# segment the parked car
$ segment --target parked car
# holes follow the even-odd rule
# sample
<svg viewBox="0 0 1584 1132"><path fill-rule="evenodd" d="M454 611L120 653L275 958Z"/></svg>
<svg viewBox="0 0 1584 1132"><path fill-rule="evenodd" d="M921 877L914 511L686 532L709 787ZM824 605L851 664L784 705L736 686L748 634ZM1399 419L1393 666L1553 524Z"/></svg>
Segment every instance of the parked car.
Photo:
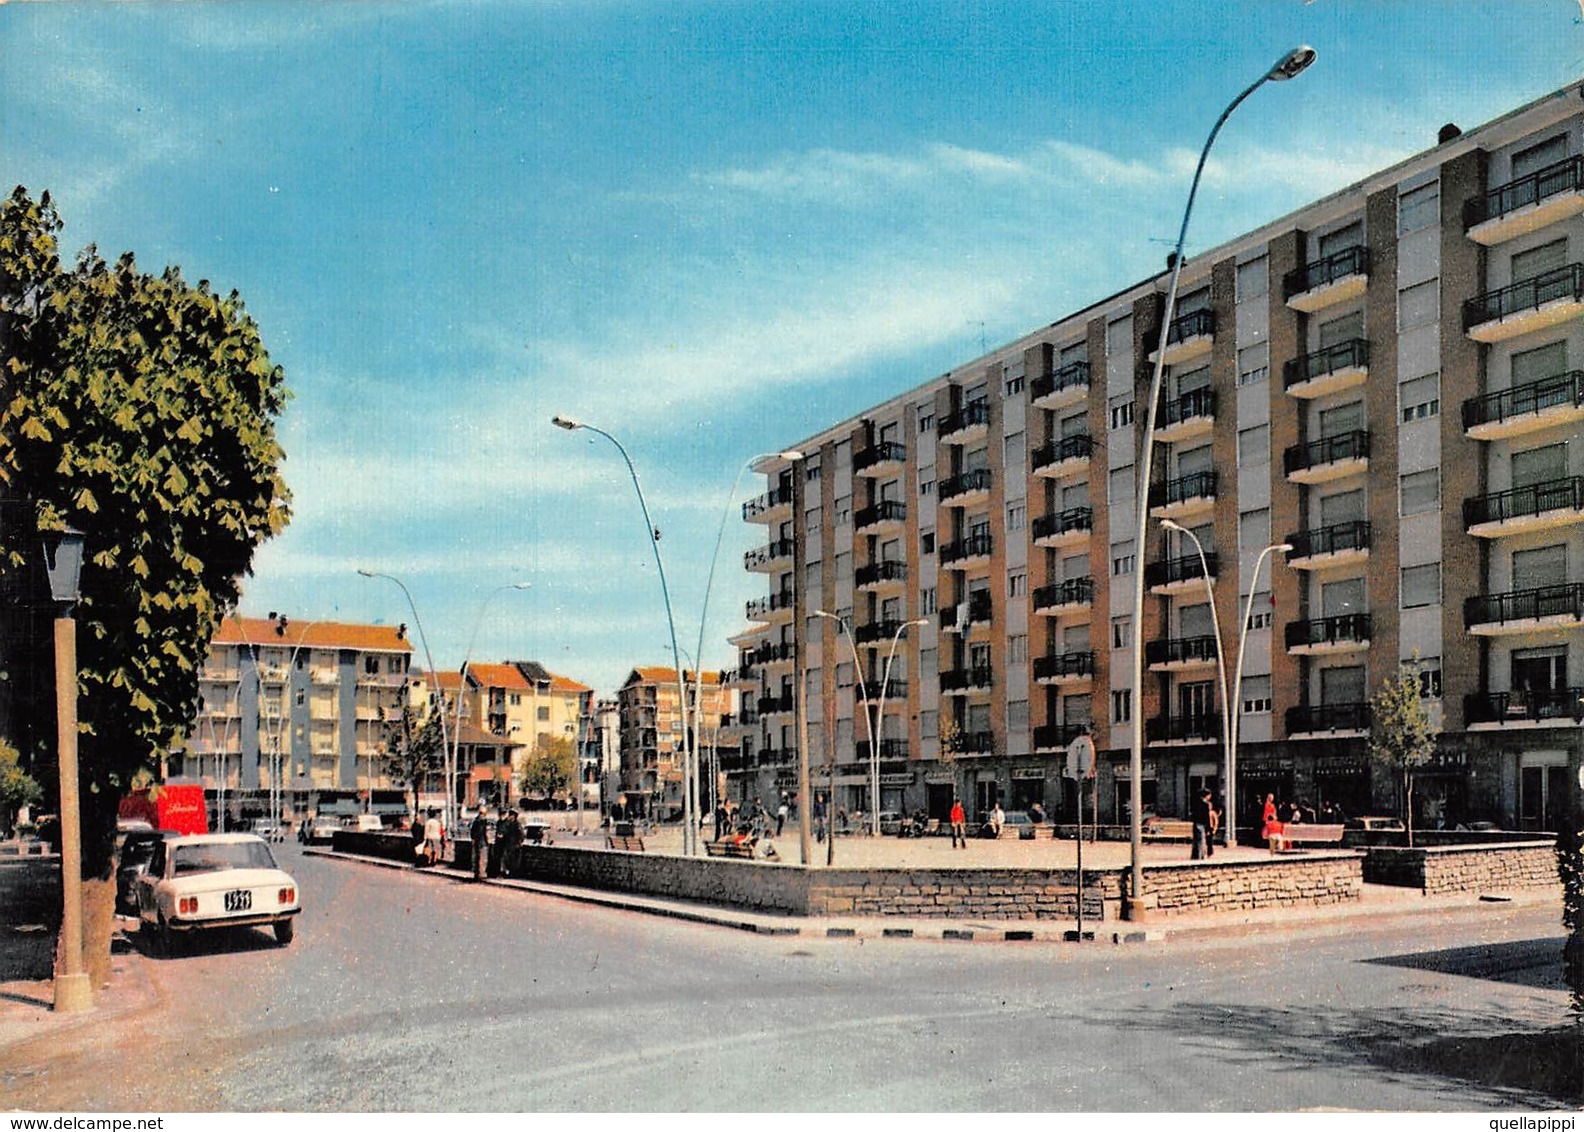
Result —
<svg viewBox="0 0 1584 1132"><path fill-rule="evenodd" d="M283 842L285 838L285 830L280 822L266 818L256 820L252 823L251 832L269 842Z"/></svg>
<svg viewBox="0 0 1584 1132"><path fill-rule="evenodd" d="M292 943L296 916L302 911L296 880L277 866L267 842L252 834L208 834L166 837L157 842L146 870L135 885L140 931L151 933L162 953L171 955L176 938L191 932L229 927L270 926L279 946Z"/></svg>
<svg viewBox="0 0 1584 1132"><path fill-rule="evenodd" d="M144 829L128 831L124 836L119 852L116 874L116 911L131 916L137 916L136 883L145 872L155 853L155 847L168 836L174 836L169 831Z"/></svg>
<svg viewBox="0 0 1584 1132"><path fill-rule="evenodd" d="M360 832L380 832L383 828L382 819L376 814L360 814L352 821L348 823L348 827Z"/></svg>
<svg viewBox="0 0 1584 1132"><path fill-rule="evenodd" d="M1025 811L1006 811L1003 816L1002 826L999 834L1000 838L1035 839L1035 826ZM985 820L981 825L979 835L984 838L993 838L997 835L989 821Z"/></svg>

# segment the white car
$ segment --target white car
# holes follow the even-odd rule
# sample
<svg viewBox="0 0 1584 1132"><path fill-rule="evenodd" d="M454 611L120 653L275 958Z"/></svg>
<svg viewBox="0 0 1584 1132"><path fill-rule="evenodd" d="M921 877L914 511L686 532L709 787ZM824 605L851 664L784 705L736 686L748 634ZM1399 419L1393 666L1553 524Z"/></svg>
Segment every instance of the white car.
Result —
<svg viewBox="0 0 1584 1132"><path fill-rule="evenodd" d="M302 911L295 879L277 867L268 844L253 834L205 834L169 837L158 844L146 871L136 884L136 899L141 931L151 932L166 955L179 934L215 928L271 925L277 943L284 946L292 942L296 916Z"/></svg>

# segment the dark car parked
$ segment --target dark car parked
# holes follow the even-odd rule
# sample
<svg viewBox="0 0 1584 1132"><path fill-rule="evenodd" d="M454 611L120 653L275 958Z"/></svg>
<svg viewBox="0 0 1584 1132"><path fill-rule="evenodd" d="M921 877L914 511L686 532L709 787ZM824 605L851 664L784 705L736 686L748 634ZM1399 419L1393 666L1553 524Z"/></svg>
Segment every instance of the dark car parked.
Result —
<svg viewBox="0 0 1584 1132"><path fill-rule="evenodd" d="M116 911L135 916L138 912L135 891L136 882L146 871L155 853L155 847L174 833L164 830L135 830L127 834L121 848L116 873Z"/></svg>

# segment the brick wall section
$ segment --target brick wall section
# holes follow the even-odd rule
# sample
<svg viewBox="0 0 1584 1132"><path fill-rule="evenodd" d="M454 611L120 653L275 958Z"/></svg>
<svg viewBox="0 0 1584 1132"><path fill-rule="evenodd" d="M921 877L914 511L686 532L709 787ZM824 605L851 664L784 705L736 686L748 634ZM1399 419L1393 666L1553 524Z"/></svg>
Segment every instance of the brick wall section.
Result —
<svg viewBox="0 0 1584 1132"><path fill-rule="evenodd" d="M1211 356L1212 386L1216 400L1216 427L1211 437L1213 461L1220 474L1213 514L1213 549L1218 555L1218 581L1212 589L1220 633L1221 656L1225 658L1226 678L1230 682L1240 633L1239 566L1240 502L1238 496L1238 428L1237 411L1236 260L1226 259L1214 265L1211 280L1212 301L1216 322ZM1229 702L1218 682L1215 696L1225 727L1230 716ZM1182 598L1182 605L1198 604L1203 598L1197 588ZM1191 541L1184 538L1179 547L1184 554L1194 554Z"/></svg>
<svg viewBox="0 0 1584 1132"><path fill-rule="evenodd" d="M1400 632L1399 566L1400 558L1399 519L1397 285L1397 190L1393 187L1371 195L1366 204L1366 227L1370 256L1366 303L1366 336L1370 344L1368 381L1363 390L1371 447L1366 497L1371 530L1371 544L1366 585L1371 616L1371 647L1367 655L1366 696L1398 668ZM1309 616L1320 616L1318 584L1310 594L1315 601ZM1318 523L1318 511L1310 515Z"/></svg>
<svg viewBox="0 0 1584 1132"><path fill-rule="evenodd" d="M1529 843L1489 846L1450 846L1415 848L1377 847L1369 849L1365 865L1365 877L1370 883L1416 888L1428 895L1461 892L1559 887L1559 883L1554 846Z"/></svg>
<svg viewBox="0 0 1584 1132"><path fill-rule="evenodd" d="M1362 897L1363 875L1362 858L1351 852L1306 855L1301 857L1219 863L1196 862L1145 868L1145 892L1156 899L1155 914L1167 916L1209 911L1236 912L1259 909L1313 907L1356 902Z"/></svg>
<svg viewBox="0 0 1584 1132"><path fill-rule="evenodd" d="M921 869L917 870L825 870L810 876L809 915L902 916L916 918L987 918L1011 920L1069 919L1076 917L1077 876L1074 870ZM1094 873L1085 871L1086 915L1115 919L1121 895L1121 872Z"/></svg>
<svg viewBox="0 0 1584 1132"><path fill-rule="evenodd" d="M1269 245L1269 359L1271 482L1271 533L1274 542L1318 524L1302 512L1300 489L1283 475L1282 453L1300 441L1301 401L1286 393L1282 365L1286 359L1301 355L1298 317L1282 299L1282 279L1301 264L1303 252L1300 233L1292 230L1273 239ZM1273 697L1277 705L1292 706L1305 702L1300 693L1300 661L1282 646L1282 621L1277 620L1270 656ZM1300 579L1298 571L1272 564L1268 578L1274 607L1285 617L1295 617L1300 605ZM1285 712L1277 711L1272 714L1273 739L1285 737Z"/></svg>
<svg viewBox="0 0 1584 1132"><path fill-rule="evenodd" d="M1164 291L1141 296L1133 305L1135 417L1135 483L1143 467L1144 451L1143 437L1148 418L1148 392L1153 374L1153 363L1150 359L1152 340L1163 337ZM1149 719L1167 714L1163 676L1151 673L1146 664L1141 671L1142 686L1133 691L1133 727L1143 728ZM1142 623L1132 625L1133 649L1142 650L1146 642L1167 637L1167 599L1152 596L1145 588ZM1143 543L1134 546L1135 569L1142 571L1148 562L1164 557L1164 533L1157 521L1147 521ZM1157 442L1152 450L1150 487L1170 477L1165 448ZM1131 593L1136 581L1131 575L1117 579ZM1110 571L1110 550L1108 546L1105 561L1105 570ZM1134 515L1130 529L1135 535L1138 516ZM1166 384L1163 376L1161 396L1165 396Z"/></svg>
<svg viewBox="0 0 1584 1132"><path fill-rule="evenodd" d="M1090 551L1091 573L1094 584L1090 637L1097 661L1093 690L1092 735L1098 751L1110 749L1111 698L1110 579L1110 548L1113 537L1108 497L1110 464L1106 443L1109 433L1109 413L1106 372L1106 322L1102 317L1088 322L1086 340L1091 386L1088 408L1089 432L1095 443L1090 469L1090 504L1094 513Z"/></svg>

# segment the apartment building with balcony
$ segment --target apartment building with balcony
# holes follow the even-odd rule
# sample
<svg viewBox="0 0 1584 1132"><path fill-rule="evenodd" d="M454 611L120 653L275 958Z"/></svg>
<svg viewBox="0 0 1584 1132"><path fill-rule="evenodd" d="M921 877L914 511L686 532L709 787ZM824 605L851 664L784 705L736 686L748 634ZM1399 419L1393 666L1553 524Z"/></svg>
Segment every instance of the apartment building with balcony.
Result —
<svg viewBox="0 0 1584 1132"><path fill-rule="evenodd" d="M994 804L1072 814L1075 790L1061 775L1066 745L1087 730L1101 753L1097 784L1101 821L1125 821L1132 728L1143 727L1145 805L1181 817L1201 783L1220 789L1227 711L1218 680L1218 651L1232 670L1242 634L1248 641L1240 693L1239 814L1252 816L1263 793L1360 814L1390 807L1394 783L1366 758L1370 697L1383 680L1409 664L1441 729L1437 756L1415 787L1420 822L1492 820L1507 828L1556 828L1579 782L1584 705L1584 305L1584 99L1577 83L1467 133L1449 125L1430 149L1185 262L1175 318L1163 328L1165 271L791 446L803 458L762 462L767 490L742 510L767 536L744 565L767 582L739 635L736 794L763 793L796 779L797 721L786 705L802 673L814 787L845 807L946 811L954 793L979 812ZM1159 350L1166 366L1145 545L1134 546L1136 475L1151 368ZM872 738L886 659L901 630L882 717ZM1132 573L1144 570L1146 616L1133 624ZM869 742L881 745L880 798L870 797ZM1144 648L1144 686L1131 687L1131 649Z"/></svg>
<svg viewBox="0 0 1584 1132"><path fill-rule="evenodd" d="M631 811L658 817L673 817L683 810L682 767L684 717L675 667L643 666L631 670L618 693L620 789ZM700 805L709 804L709 749L721 751L721 760L727 767L735 764L735 748L722 741L728 721L733 715L733 693L719 672L704 671L701 678L700 742L705 753L700 757ZM694 704L695 673L691 669L684 672L689 708ZM691 709L684 722L692 728Z"/></svg>
<svg viewBox="0 0 1584 1132"><path fill-rule="evenodd" d="M233 817L264 816L272 789L286 807L297 813L354 805L361 793L374 790L374 800L386 808L402 809L401 788L387 780L381 761L385 720L398 714L406 689L413 649L403 627L273 618L226 617L215 634L199 676L200 705L193 726L174 751L171 773L196 776L217 799L223 790Z"/></svg>
<svg viewBox="0 0 1584 1132"><path fill-rule="evenodd" d="M510 744L510 783L503 793L498 789L495 797L514 801L519 794L515 785L521 778L527 759L549 741L566 740L578 753L580 766L593 755L586 750L593 709L593 688L565 676L551 672L536 661L511 661L499 663L470 663L466 670L466 687L462 694L463 718L474 727ZM579 773L586 782L595 783L593 776ZM591 796L597 804L598 792L596 784Z"/></svg>

